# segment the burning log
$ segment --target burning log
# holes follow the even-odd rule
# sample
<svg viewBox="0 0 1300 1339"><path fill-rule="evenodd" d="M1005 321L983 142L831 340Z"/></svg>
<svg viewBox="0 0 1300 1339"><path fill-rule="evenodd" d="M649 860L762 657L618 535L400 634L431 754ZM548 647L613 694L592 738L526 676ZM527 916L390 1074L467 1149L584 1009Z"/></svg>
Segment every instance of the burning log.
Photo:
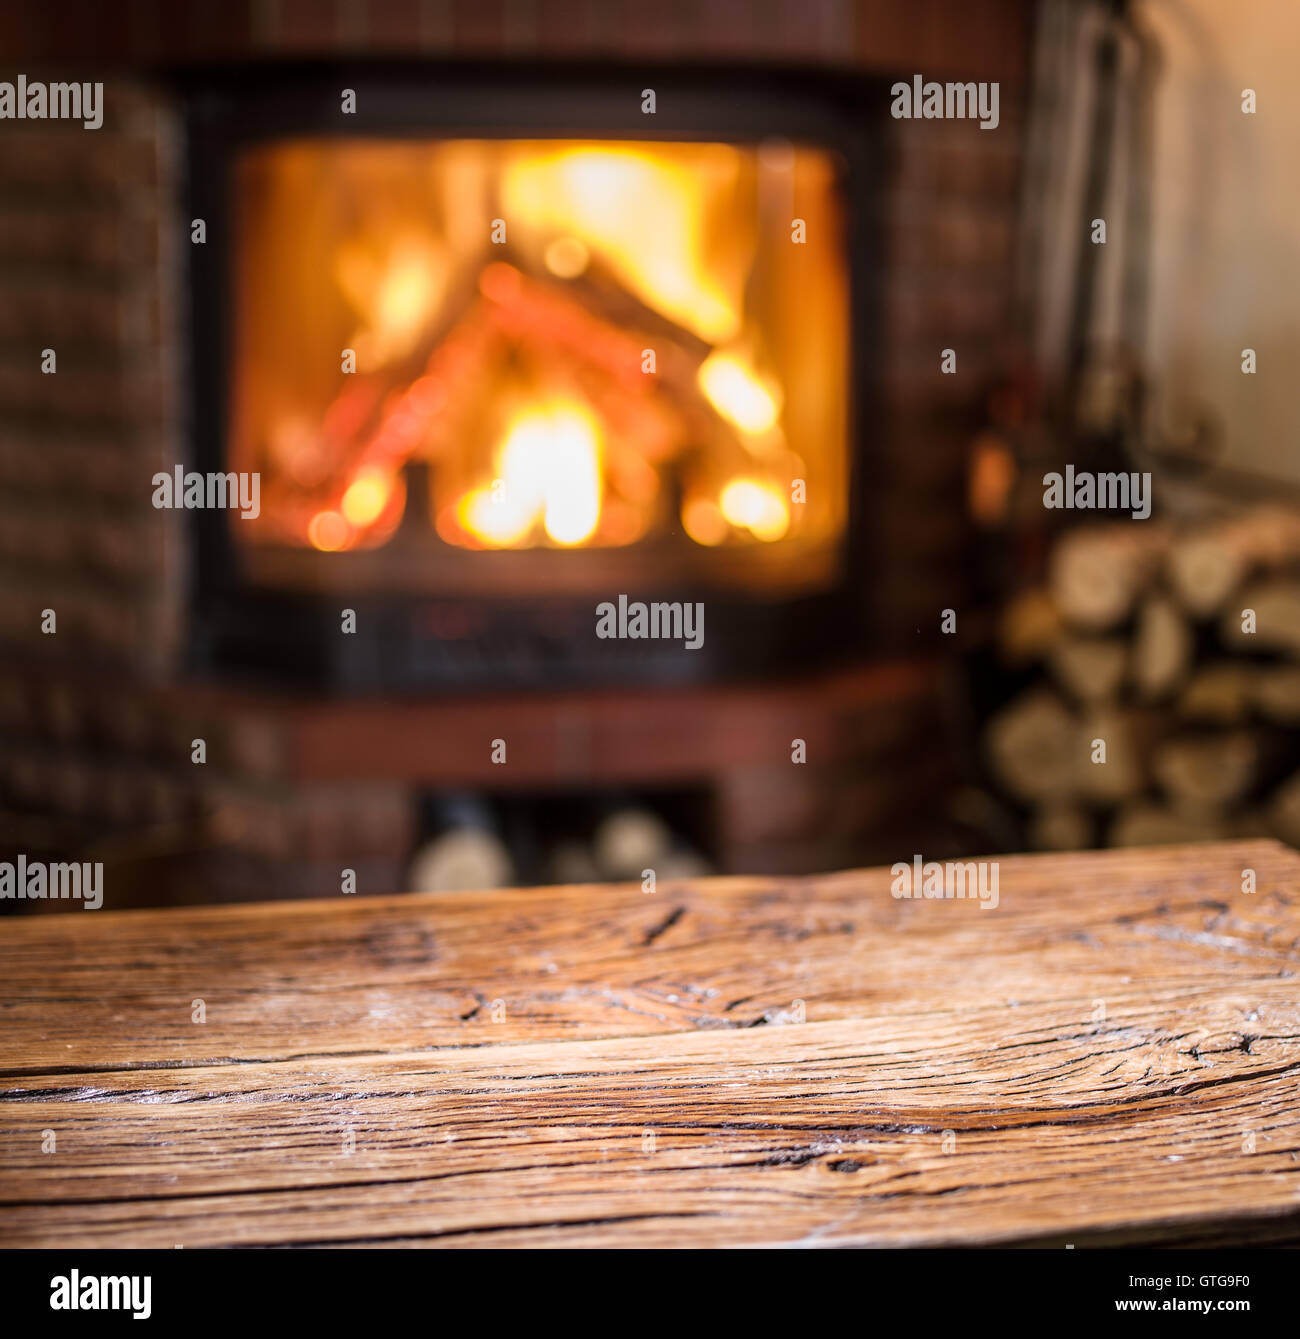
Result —
<svg viewBox="0 0 1300 1339"><path fill-rule="evenodd" d="M642 499L609 518L617 533L610 542L625 543L639 536L636 518L653 505L658 490L655 470L688 446L708 442L711 458L730 478L752 466L744 441L702 393L696 378L711 347L680 325L649 309L606 272L593 272L574 282L526 273L517 265L497 260L483 269L476 288L447 306L451 314L423 350L395 368L348 380L325 415L318 468L321 484L305 490L290 484L276 501L276 516L287 517L292 537L324 547L350 547L377 523L392 528L392 509L349 515L349 488L369 474L394 506L402 504L391 482L403 465L417 455L450 460L466 442L482 443L480 457L461 464L464 489L482 488L501 427L487 411L497 401L484 381L507 365L532 391L539 409L562 395L591 406L599 416L610 465L605 479L626 497ZM334 522L346 542L321 544L310 528L322 513L341 513L346 521ZM653 377L642 366L642 350L648 343L657 358ZM464 533L465 542L492 540L477 531ZM453 537L465 529L458 520Z"/></svg>
<svg viewBox="0 0 1300 1339"><path fill-rule="evenodd" d="M676 322L650 309L606 271L589 270L585 278L565 282L525 272L516 265L498 261L484 271L480 287L492 306L492 319L517 341L563 350L575 363L596 365L605 376L634 388L644 380L641 357L647 341L657 350L678 352L691 379L712 348ZM657 373L663 375L662 359L657 357Z"/></svg>

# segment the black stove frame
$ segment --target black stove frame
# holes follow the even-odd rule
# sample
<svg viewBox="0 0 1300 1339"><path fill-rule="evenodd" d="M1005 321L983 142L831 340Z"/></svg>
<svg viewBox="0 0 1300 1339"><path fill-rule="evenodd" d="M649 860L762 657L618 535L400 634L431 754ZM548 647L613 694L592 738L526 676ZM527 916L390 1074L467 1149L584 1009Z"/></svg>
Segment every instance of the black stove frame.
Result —
<svg viewBox="0 0 1300 1339"><path fill-rule="evenodd" d="M423 63L266 65L189 72L175 84L185 112L185 220L205 218L208 243L189 247L189 469L224 471L230 349L229 179L235 156L251 143L293 136L507 137L758 141L776 136L833 149L843 161L850 293L849 507L839 581L812 596L758 600L715 587L636 592L642 599L705 601L705 640L699 651L668 641L597 640L592 599L398 595L357 598L259 588L244 570L224 512L184 512L190 540L188 666L199 675L274 681L339 691L540 688L733 679L815 668L862 650L868 640L871 571L879 570L870 521L868 429L881 429L874 370L881 271L877 231L886 82L861 76L754 68L446 65ZM357 632L341 634L340 610L356 608ZM356 90L356 114L340 114L342 89ZM641 114L640 93L655 88L657 113ZM453 642L433 634L450 624L470 631Z"/></svg>

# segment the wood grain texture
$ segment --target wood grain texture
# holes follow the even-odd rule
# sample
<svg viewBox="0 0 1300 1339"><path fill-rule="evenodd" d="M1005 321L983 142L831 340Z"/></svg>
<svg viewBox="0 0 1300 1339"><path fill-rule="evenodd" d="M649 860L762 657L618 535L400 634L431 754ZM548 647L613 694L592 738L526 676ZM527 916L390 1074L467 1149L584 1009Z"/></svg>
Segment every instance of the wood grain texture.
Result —
<svg viewBox="0 0 1300 1339"><path fill-rule="evenodd" d="M884 869L782 882L728 878L641 891L614 885L169 912L84 913L7 922L0 950L0 1244L468 1244L472 1245L925 1244L1005 1241L1290 1240L1300 1238L1300 856L1273 842L1001 860L998 909L967 901L895 901ZM202 998L208 1021L191 1023L192 1000ZM1242 893L1244 868L1256 871L1257 892ZM56 1152L41 1153L42 1131L55 1131Z"/></svg>

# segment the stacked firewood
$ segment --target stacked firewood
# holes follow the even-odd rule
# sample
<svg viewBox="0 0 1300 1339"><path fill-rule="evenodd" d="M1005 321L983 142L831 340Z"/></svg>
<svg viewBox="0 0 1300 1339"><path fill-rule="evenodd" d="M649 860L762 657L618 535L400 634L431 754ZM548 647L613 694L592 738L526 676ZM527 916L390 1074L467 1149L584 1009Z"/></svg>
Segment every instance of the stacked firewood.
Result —
<svg viewBox="0 0 1300 1339"><path fill-rule="evenodd" d="M1032 682L991 719L984 732L985 757L998 784L1027 810L1030 844L1043 849L1073 849L1101 843L1118 847L1269 834L1300 845L1300 510L1263 505L1213 522L1185 526L1132 520L1078 527L1057 540L1044 585L1014 599L1003 612L998 639L1001 658L1009 667L1033 667Z"/></svg>

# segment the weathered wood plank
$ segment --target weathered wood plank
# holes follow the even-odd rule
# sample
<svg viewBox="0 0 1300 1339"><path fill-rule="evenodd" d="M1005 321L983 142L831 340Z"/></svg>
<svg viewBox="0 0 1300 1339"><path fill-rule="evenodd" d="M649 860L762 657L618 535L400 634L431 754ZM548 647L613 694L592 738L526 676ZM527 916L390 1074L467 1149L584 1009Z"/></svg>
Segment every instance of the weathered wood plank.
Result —
<svg viewBox="0 0 1300 1339"><path fill-rule="evenodd" d="M895 901L886 869L782 881L729 879L662 887L651 897L628 885L126 913L83 913L4 923L0 954L5 1006L0 1012L0 1074L251 1060L759 1026L803 1000L808 1021L853 1018L877 1003L896 1009L929 1004L940 990L946 1003L1052 999L1066 990L1106 998L1130 981L1156 992L1300 971L1300 856L1275 842L1098 854L1002 858L998 908L988 912L973 902ZM1258 892L1243 895L1241 870L1256 871ZM191 1022L193 1000L205 1001L207 1023Z"/></svg>
<svg viewBox="0 0 1300 1339"><path fill-rule="evenodd" d="M1072 1229L1155 1226L1243 1211L1272 1216L1300 1211L1300 1116L1294 1100L1300 1067L1300 1008L1289 980L1169 1005L1116 1001L1104 1022L1093 1021L1091 1001L922 1011L854 1021L616 1041L516 1045L427 1055L101 1075L92 1086L69 1077L9 1085L0 1106L0 1244L97 1245L121 1237L152 1245L244 1244L405 1236L454 1239L532 1227L544 1238L621 1239L667 1244L706 1240L908 1242L1029 1237ZM57 1153L40 1153L40 1130L56 1131Z"/></svg>
<svg viewBox="0 0 1300 1339"><path fill-rule="evenodd" d="M604 887L329 904L53 917L15 926L0 952L7 987L0 1103L0 1245L441 1244L927 1244L1014 1241L1300 1240L1300 857L1273 842L1002 861L999 905L893 900L884 870L797 881L710 880L650 896ZM208 999L209 1023L188 1023L193 997ZM1242 892L1244 868L1255 870L1259 891ZM490 1021L494 998L507 1000L504 1021Z"/></svg>

